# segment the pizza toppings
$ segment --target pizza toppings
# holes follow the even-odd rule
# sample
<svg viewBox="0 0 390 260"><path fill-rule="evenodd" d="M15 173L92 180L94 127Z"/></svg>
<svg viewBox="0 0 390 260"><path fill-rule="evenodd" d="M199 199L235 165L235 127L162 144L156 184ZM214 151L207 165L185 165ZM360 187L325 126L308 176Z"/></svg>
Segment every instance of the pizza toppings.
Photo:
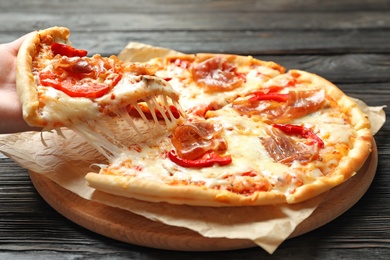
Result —
<svg viewBox="0 0 390 260"><path fill-rule="evenodd" d="M168 154L170 160L179 165L185 167L209 167L218 164L221 166L232 163L232 159L230 155L223 156L219 154L227 150L227 141L222 136L221 131L221 127L206 121L197 121L195 122L188 122L176 128L172 137L172 143L176 150L176 152L172 150Z"/></svg>
<svg viewBox="0 0 390 260"><path fill-rule="evenodd" d="M180 126L176 128L172 137L172 143L176 150L178 156L184 159L193 160L199 158L209 151L217 151L222 152L227 149L227 144L226 140L222 137L221 132L221 127L213 124L206 121L200 121L196 122L189 122Z"/></svg>
<svg viewBox="0 0 390 260"><path fill-rule="evenodd" d="M69 45L53 42L50 47L55 56L52 61L52 69L47 69L40 72L39 75L40 81L43 86L52 87L65 93L71 97L76 97L97 98L106 94L118 83L122 76L123 70L119 65L122 62L118 59L110 58L103 58L99 55L96 55L90 58L86 57L87 51L74 48Z"/></svg>
<svg viewBox="0 0 390 260"><path fill-rule="evenodd" d="M268 179L263 176L259 173L254 171L249 171L251 172L246 172L240 175L229 175L225 177L229 184L227 185L222 185L218 188L222 190L227 190L234 193L243 195L248 196L256 192L260 192L269 191L272 189L272 185Z"/></svg>
<svg viewBox="0 0 390 260"><path fill-rule="evenodd" d="M285 124L274 124L273 127L277 128L287 134L300 136L307 139L307 144L311 145L315 145L319 147L319 148L323 148L324 146L324 142L316 135L312 129L304 127L299 125Z"/></svg>
<svg viewBox="0 0 390 260"><path fill-rule="evenodd" d="M55 75L49 72L43 73L40 73L41 83L44 86L49 86L62 91L68 95L72 97L77 97L96 98L102 96L107 93L110 89L109 85L95 83L91 84L85 83L77 83L74 79L70 78L65 79L62 81L58 81L58 79Z"/></svg>
<svg viewBox="0 0 390 260"><path fill-rule="evenodd" d="M83 57L72 57L74 58L62 57L57 60L53 60L53 70L45 70L39 73L39 77L42 85L52 87L62 91L72 97L76 97L97 98L104 95L118 83L122 76L121 70L114 60L105 59L99 56L94 56L93 58Z"/></svg>
<svg viewBox="0 0 390 260"><path fill-rule="evenodd" d="M282 93L276 92L283 88L274 87L272 88L268 88L250 93L248 97L236 99L231 106L241 113L250 116L261 116L267 119L271 122L283 123L289 120L305 116L319 110L326 102L324 90L306 90L296 91L292 90L287 93Z"/></svg>
<svg viewBox="0 0 390 260"><path fill-rule="evenodd" d="M288 100L289 96L289 94L268 93L256 93L255 96L250 98L249 101L260 101L267 100L279 102L285 102Z"/></svg>
<svg viewBox="0 0 390 260"><path fill-rule="evenodd" d="M269 155L277 162L290 165L296 160L303 164L308 163L318 158L320 149L324 147L323 141L310 129L299 125L281 124L276 124L271 127L265 129L269 137L261 138L262 142Z"/></svg>
<svg viewBox="0 0 390 260"><path fill-rule="evenodd" d="M238 74L234 65L230 63L225 59L221 57L216 56L208 59L198 64L193 64L192 71L194 80L198 85L202 87L207 91L228 91L237 88L241 86L244 80L242 74Z"/></svg>
<svg viewBox="0 0 390 260"><path fill-rule="evenodd" d="M73 57L83 57L87 55L87 51L85 50L83 50L77 49L65 44L61 44L56 42L53 42L51 46L51 50L52 50L54 55L56 55L58 54L62 56Z"/></svg>
<svg viewBox="0 0 390 260"><path fill-rule="evenodd" d="M303 117L314 112L319 110L324 105L326 100L325 97L325 92L322 90L305 90L303 91L290 91L288 100L283 108L283 112L276 122L284 122L289 119L293 119Z"/></svg>
<svg viewBox="0 0 390 260"><path fill-rule="evenodd" d="M201 157L197 159L192 160L188 159L184 159L180 157L172 150L168 154L169 159L173 162L183 167L199 167L199 168L215 166L213 165L217 164L220 166L229 165L232 161L232 157L229 155L222 156L214 151L211 151L207 152Z"/></svg>
<svg viewBox="0 0 390 260"><path fill-rule="evenodd" d="M169 60L171 63L180 68L184 69L188 69L190 67L191 61L186 60L178 58L176 58Z"/></svg>

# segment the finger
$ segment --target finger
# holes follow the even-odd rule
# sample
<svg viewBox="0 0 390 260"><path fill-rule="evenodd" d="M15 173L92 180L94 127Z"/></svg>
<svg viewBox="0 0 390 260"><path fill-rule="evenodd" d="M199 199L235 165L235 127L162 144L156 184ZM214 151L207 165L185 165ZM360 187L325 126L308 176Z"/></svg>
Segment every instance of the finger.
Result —
<svg viewBox="0 0 390 260"><path fill-rule="evenodd" d="M5 44L5 46L11 54L15 55L16 56L20 47L26 38L30 35L34 33L35 32L31 32L29 33L24 35L17 39L12 42Z"/></svg>
<svg viewBox="0 0 390 260"><path fill-rule="evenodd" d="M24 120L22 114L22 109L18 99L6 93L2 96L4 96L4 101L0 103L0 134L10 133L14 133L28 131L41 131L41 128L29 126Z"/></svg>

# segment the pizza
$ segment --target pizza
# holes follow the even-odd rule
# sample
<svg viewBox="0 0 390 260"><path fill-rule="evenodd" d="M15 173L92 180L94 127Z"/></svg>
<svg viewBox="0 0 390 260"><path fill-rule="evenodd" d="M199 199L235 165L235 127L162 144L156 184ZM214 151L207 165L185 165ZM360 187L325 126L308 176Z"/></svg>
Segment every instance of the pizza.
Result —
<svg viewBox="0 0 390 260"><path fill-rule="evenodd" d="M315 74L299 70L287 70L276 62L259 60L249 56L210 53L180 54L154 58L146 62L123 62L117 56L103 57L97 54L89 58L86 51L72 47L68 39L69 29L61 27L54 27L34 33L24 42L18 54L17 67L17 88L23 107L23 115L28 124L61 134L61 127L70 128L82 136L108 159L105 164L96 164L99 170L85 174L86 184L97 190L119 196L154 202L220 207L227 206L249 206L298 203L315 197L341 184L355 174L369 156L373 139L368 119L354 101L329 81Z"/></svg>
<svg viewBox="0 0 390 260"><path fill-rule="evenodd" d="M61 135L61 127L66 127L71 129L85 137L103 154L107 157L120 155L122 148L126 146L127 135L132 135L131 141L135 140L140 141L150 137L147 132L155 133L164 129L158 121L163 120L166 127L172 127L177 125L176 121L180 118L179 110L174 108L178 107L178 94L170 87L166 81L153 75L155 68L144 64L126 64L114 56L108 57L102 57L98 54L87 58L87 51L73 48L69 44L69 28L55 27L31 34L20 48L17 60L17 89L23 108L23 116L26 122L32 126L40 127L44 130L57 130ZM147 103L151 109L146 113L155 121L151 123L143 113L144 120L140 120L145 124L137 124L129 114L130 109L137 110L141 113L143 109ZM131 128L125 137L121 134L114 134L117 125L126 125ZM137 105L141 99L142 104Z"/></svg>

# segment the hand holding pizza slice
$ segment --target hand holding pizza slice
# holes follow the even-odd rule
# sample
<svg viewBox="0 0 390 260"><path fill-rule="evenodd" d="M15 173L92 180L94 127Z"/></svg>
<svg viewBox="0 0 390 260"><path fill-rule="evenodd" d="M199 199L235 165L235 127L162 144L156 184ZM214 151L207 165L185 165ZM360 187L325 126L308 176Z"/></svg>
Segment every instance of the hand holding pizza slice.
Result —
<svg viewBox="0 0 390 260"><path fill-rule="evenodd" d="M169 128L175 126L181 117L178 107L178 95L163 79L153 76L154 72L153 67L132 63L124 63L115 56L103 57L97 54L91 57L87 57L87 51L74 48L70 44L68 38L70 31L66 28L56 27L33 33L24 42L19 52L17 62L17 90L23 105L23 115L27 123L32 126L42 127L45 131L54 129L60 131L60 127L68 127L83 135L86 139L107 157L117 155L124 139L115 134L116 125L129 125L128 141L145 139L162 130L161 121ZM146 123L149 129L149 135L145 135L146 131L134 121L141 118L141 123ZM139 113L137 118L132 117L129 112L132 108ZM150 108L146 111L140 107Z"/></svg>

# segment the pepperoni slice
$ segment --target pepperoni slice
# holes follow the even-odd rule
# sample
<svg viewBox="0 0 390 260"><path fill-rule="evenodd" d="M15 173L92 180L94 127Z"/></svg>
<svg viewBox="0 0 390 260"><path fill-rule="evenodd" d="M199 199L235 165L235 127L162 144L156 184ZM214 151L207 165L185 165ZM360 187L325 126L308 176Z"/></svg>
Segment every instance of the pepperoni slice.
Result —
<svg viewBox="0 0 390 260"><path fill-rule="evenodd" d="M323 106L325 102L325 92L322 90L309 90L305 91L293 91L289 92L289 97L285 106L283 110L283 113L277 122L283 122L289 119L293 119L302 117L312 113L319 110Z"/></svg>
<svg viewBox="0 0 390 260"><path fill-rule="evenodd" d="M82 82L78 82L73 78L69 77L64 80L60 81L56 78L55 74L48 72L40 74L41 84L44 86L49 86L54 88L63 92L69 96L74 97L78 97L95 98L100 97L107 93L111 89L108 85L100 83Z"/></svg>
<svg viewBox="0 0 390 260"><path fill-rule="evenodd" d="M257 96L244 99L236 99L231 106L241 113L249 116L258 115L263 116L275 123L282 123L292 119L300 118L319 110L325 103L325 92L322 90L309 90L305 91L289 91L288 94L281 94L269 93L262 95L257 94Z"/></svg>
<svg viewBox="0 0 390 260"><path fill-rule="evenodd" d="M210 58L198 64L194 64L192 68L192 72L194 81L199 85L204 88L208 91L214 92L219 91L228 91L240 87L244 81L241 74L237 74L235 66L222 57L215 56L217 57Z"/></svg>
<svg viewBox="0 0 390 260"><path fill-rule="evenodd" d="M307 137L301 137L284 133L283 131L276 127L272 127L265 129L269 137L261 138L261 142L271 157L273 159L277 162L286 164L290 165L296 160L302 164L306 164L318 158L321 145L314 145L305 138Z"/></svg>
<svg viewBox="0 0 390 260"><path fill-rule="evenodd" d="M51 50L53 51L54 55L56 55L58 54L62 56L73 57L80 56L78 57L83 57L87 55L87 51L85 50L77 49L65 44L61 44L56 42L53 42L51 46Z"/></svg>
<svg viewBox="0 0 390 260"><path fill-rule="evenodd" d="M224 138L221 137L220 131L214 124L207 122L200 122L188 123L177 127L172 138L172 143L176 149L178 156L184 159L193 160L203 156L206 152L211 151L223 151L227 149L227 144Z"/></svg>

